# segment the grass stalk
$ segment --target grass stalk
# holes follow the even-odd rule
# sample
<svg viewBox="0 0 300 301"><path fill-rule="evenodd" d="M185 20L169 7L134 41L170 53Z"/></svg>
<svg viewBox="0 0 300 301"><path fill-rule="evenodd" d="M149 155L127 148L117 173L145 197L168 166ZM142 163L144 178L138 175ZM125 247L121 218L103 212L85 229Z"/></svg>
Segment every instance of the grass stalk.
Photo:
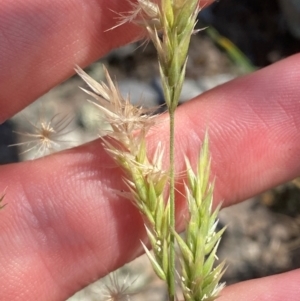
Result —
<svg viewBox="0 0 300 301"><path fill-rule="evenodd" d="M171 109L170 112L170 170L170 196L169 200L170 204L170 228L175 230L175 115L175 111ZM169 291L169 300L174 301L175 295L175 238L173 232L170 235L170 240L169 263L169 285L168 283Z"/></svg>

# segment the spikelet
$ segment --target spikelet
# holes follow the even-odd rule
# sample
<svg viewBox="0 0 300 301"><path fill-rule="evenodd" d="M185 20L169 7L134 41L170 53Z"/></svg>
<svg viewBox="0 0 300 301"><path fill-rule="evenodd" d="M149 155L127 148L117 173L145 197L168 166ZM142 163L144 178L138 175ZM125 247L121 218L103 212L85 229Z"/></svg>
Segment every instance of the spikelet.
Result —
<svg viewBox="0 0 300 301"><path fill-rule="evenodd" d="M115 26L109 29L110 30L114 29L126 23L133 23L137 25L146 27L149 26L158 30L162 29L160 21L160 10L159 1L139 0L135 3L129 0L132 9L128 12L124 13L118 13L119 17L118 16L119 22ZM147 22L144 21L147 20Z"/></svg>
<svg viewBox="0 0 300 301"><path fill-rule="evenodd" d="M196 172L194 173L188 160L186 159L187 172L188 182L185 186L187 200L188 204L189 218L186 227L186 234L184 239L174 231L174 234L178 243L181 255L181 268L180 277L183 294L186 301L192 301L196 300L207 301L212 301L216 299L225 284L219 284L220 279L224 272L224 262L215 267L214 263L217 258L216 253L220 240L225 228L217 231L217 217L220 206L214 211L212 210L213 198L213 184L210 184L209 178L210 172L210 159L208 145L208 138L206 134L200 155Z"/></svg>
<svg viewBox="0 0 300 301"><path fill-rule="evenodd" d="M100 129L100 136L107 135L112 138L129 151L133 155L137 155L139 146L141 142L142 137L146 135L148 131L155 123L155 116L150 115L155 109L146 109L142 107L137 107L131 104L129 96L125 97L122 96L119 90L110 77L108 72L105 67L103 67L107 83L101 82L99 83L92 78L79 67L76 67L76 71L81 78L85 81L92 91L81 88L81 89L96 100L91 102L103 113L105 122L110 125L110 129L102 131Z"/></svg>

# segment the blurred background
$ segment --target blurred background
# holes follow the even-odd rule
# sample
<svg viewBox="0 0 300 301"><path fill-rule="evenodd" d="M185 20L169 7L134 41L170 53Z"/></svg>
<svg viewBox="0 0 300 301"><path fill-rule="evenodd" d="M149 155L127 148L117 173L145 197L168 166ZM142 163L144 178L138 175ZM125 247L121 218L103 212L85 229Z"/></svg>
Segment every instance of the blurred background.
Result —
<svg viewBox="0 0 300 301"><path fill-rule="evenodd" d="M232 79L273 63L300 51L300 0L219 0L199 13L198 28L208 27L192 38L186 78L181 99L182 103L203 92ZM300 180L295 180L228 209L223 209L220 214L220 226L229 225L219 248L219 259L226 259L228 267L222 280L229 284L283 272L300 267ZM34 126L43 120L57 122L63 122L62 143L54 151L82 144L97 138L99 125L101 118L90 103L86 102L86 95L77 87L85 85L78 77L74 76L39 99L33 104L0 126L0 164L5 164L32 159L44 154L38 151L34 143L28 143L33 138L27 133L34 133ZM151 43L146 45L141 42L129 45L115 50L85 70L96 80L104 80L102 64L107 67L112 77L116 79L122 93L130 95L133 103L149 107L163 105L164 101L158 74L158 68L155 50ZM131 265L123 268L105 282L109 287L109 282L120 281L120 285L125 280L137 292L132 299L162 300L166 298L164 289L154 277L146 259L140 258ZM69 300L105 300L105 284L97 282ZM146 270L146 276L141 273Z"/></svg>

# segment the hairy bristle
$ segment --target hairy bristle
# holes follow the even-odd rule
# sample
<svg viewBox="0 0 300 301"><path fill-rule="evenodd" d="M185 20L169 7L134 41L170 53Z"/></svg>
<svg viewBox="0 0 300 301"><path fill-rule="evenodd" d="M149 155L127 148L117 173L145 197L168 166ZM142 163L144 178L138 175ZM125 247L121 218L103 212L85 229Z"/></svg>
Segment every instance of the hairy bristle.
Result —
<svg viewBox="0 0 300 301"><path fill-rule="evenodd" d="M129 275L127 274L126 278L120 277L115 271L108 276L108 280L107 282L103 284L102 291L102 296L104 301L128 301L130 300L132 295L136 294L138 292L134 292L132 288L133 285L137 279L137 277L132 280L129 279Z"/></svg>
<svg viewBox="0 0 300 301"><path fill-rule="evenodd" d="M22 137L23 142L16 143L9 146L20 146L22 149L21 155L30 152L34 152L33 158L36 158L52 153L61 149L63 145L70 143L70 141L64 140L63 137L71 132L68 128L73 119L68 115L55 114L51 118L47 118L44 116L40 116L40 118L35 122L30 121L26 116L25 119L30 126L30 130L25 132L19 131L14 131Z"/></svg>

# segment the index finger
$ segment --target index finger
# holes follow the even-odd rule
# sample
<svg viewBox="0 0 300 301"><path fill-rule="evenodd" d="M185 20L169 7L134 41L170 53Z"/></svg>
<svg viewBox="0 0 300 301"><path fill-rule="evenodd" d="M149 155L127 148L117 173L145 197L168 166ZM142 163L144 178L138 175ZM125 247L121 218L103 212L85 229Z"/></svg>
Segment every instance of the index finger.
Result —
<svg viewBox="0 0 300 301"><path fill-rule="evenodd" d="M91 1L79 0L62 1L58 0L22 0L8 1L2 0L0 14L0 108L0 123L4 121L11 116L56 85L62 82L73 74L75 65L85 66L96 60L114 48L124 45L142 36L142 30L131 24L126 24L111 31L106 30L116 25L118 13L130 10L130 2L122 0L95 0ZM211 0L201 2L202 6L207 5Z"/></svg>

